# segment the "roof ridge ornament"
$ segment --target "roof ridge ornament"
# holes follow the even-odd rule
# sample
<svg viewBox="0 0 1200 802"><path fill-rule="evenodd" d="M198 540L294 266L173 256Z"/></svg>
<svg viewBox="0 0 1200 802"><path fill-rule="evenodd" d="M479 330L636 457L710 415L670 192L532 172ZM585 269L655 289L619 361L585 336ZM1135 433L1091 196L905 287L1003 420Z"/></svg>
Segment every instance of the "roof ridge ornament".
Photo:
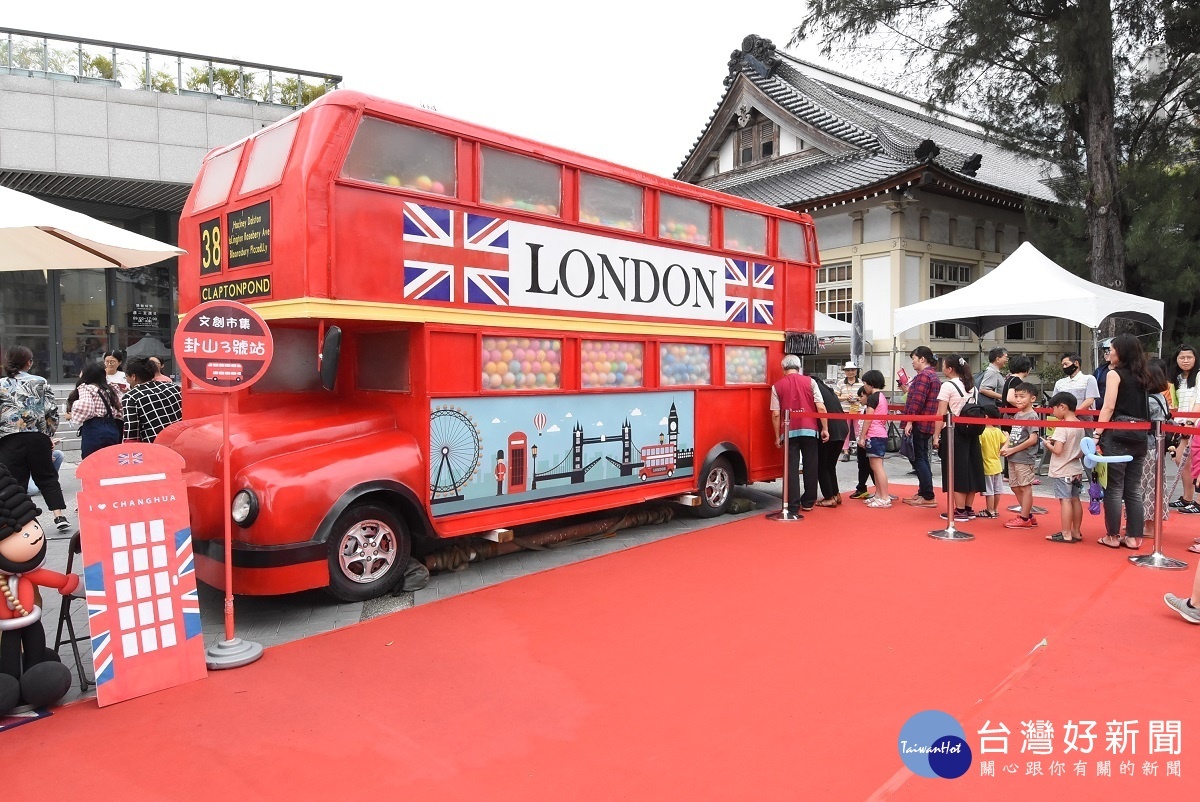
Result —
<svg viewBox="0 0 1200 802"><path fill-rule="evenodd" d="M770 77L780 65L781 60L777 53L776 47L771 40L752 34L744 38L740 50L734 50L731 54L728 64L729 73L724 81L724 86L730 86L735 76L742 71L743 67L749 67L764 77Z"/></svg>
<svg viewBox="0 0 1200 802"><path fill-rule="evenodd" d="M934 161L940 153L940 148L936 145L932 139L925 139L919 143L913 154L917 162L929 163Z"/></svg>

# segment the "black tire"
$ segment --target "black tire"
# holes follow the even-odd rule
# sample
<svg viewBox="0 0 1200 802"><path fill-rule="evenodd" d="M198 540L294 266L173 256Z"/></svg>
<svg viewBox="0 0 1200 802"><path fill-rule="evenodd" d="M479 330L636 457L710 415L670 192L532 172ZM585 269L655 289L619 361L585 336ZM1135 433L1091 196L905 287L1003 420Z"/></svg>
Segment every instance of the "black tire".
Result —
<svg viewBox="0 0 1200 802"><path fill-rule="evenodd" d="M328 592L339 600L356 602L378 597L390 592L402 578L411 550L411 539L406 525L391 509L369 504L358 504L350 507L337 519L328 542L329 579Z"/></svg>
<svg viewBox="0 0 1200 802"><path fill-rule="evenodd" d="M715 517L725 513L733 497L734 477L729 459L723 456L715 459L704 474L699 487L700 505L692 508L694 515L703 518Z"/></svg>

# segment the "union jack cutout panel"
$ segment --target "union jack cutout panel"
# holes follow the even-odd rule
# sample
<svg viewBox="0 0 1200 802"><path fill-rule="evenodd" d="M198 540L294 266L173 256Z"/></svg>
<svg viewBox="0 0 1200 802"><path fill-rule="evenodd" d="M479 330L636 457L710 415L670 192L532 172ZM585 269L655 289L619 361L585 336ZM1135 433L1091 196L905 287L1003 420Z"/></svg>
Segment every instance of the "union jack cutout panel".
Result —
<svg viewBox="0 0 1200 802"><path fill-rule="evenodd" d="M207 676L185 484L182 479L183 457L166 447L138 442L107 447L86 458L76 471L84 486L78 497L85 584L98 704L104 706Z"/></svg>

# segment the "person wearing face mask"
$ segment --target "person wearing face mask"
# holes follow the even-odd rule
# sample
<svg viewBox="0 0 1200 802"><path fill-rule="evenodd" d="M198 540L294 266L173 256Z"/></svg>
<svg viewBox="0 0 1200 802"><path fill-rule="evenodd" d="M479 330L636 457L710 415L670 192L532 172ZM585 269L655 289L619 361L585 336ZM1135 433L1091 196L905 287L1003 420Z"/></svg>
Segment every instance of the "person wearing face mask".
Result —
<svg viewBox="0 0 1200 802"><path fill-rule="evenodd" d="M1100 397L1100 393L1096 377L1081 371L1081 356L1076 353L1064 353L1061 359L1061 366L1064 376L1054 384L1054 394L1061 392L1066 392L1075 396L1077 402L1076 413L1095 409Z"/></svg>

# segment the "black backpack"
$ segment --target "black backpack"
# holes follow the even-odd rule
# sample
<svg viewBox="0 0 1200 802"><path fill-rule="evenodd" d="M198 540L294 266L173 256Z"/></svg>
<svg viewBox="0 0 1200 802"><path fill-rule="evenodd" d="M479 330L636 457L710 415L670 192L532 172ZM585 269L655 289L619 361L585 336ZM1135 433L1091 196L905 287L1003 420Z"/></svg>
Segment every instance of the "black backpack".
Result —
<svg viewBox="0 0 1200 802"><path fill-rule="evenodd" d="M971 418L985 418L986 414L978 399L978 391L974 390L956 417ZM962 431L965 436L979 437L983 432L986 424L974 423L956 424L956 428ZM966 395L959 389L957 384L951 384L961 397Z"/></svg>

